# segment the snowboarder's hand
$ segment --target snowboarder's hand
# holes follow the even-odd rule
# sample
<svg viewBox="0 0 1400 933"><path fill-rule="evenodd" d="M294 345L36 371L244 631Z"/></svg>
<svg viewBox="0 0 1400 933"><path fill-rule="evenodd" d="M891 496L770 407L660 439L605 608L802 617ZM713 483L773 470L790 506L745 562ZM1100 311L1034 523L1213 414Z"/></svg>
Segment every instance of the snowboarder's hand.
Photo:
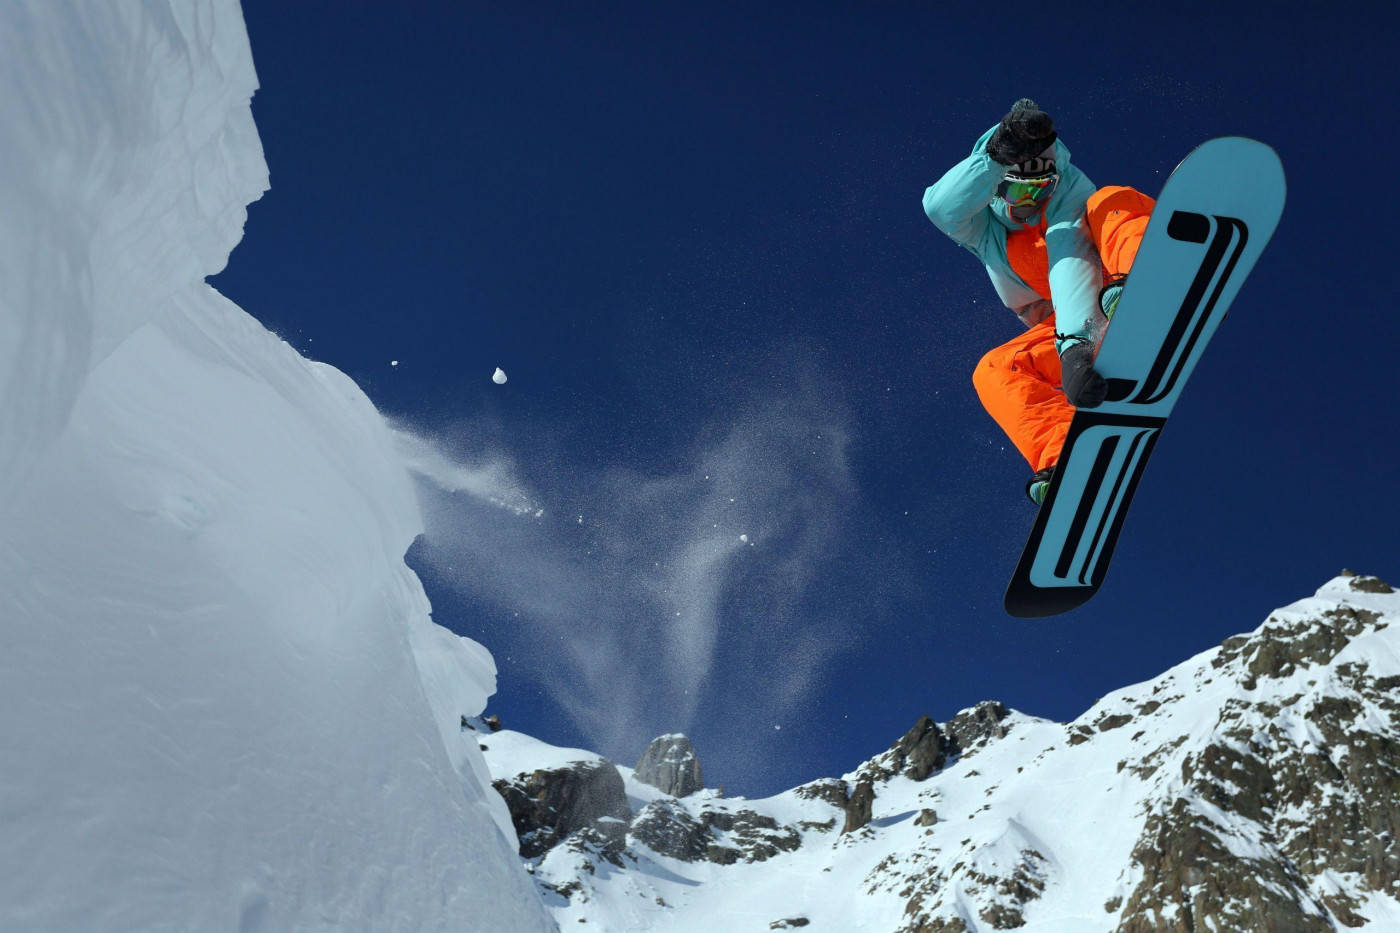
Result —
<svg viewBox="0 0 1400 933"><path fill-rule="evenodd" d="M1095 408L1105 400L1107 392L1107 381L1093 369L1094 355L1092 347L1087 343L1075 342L1061 354L1062 386L1067 400L1077 408Z"/></svg>
<svg viewBox="0 0 1400 933"><path fill-rule="evenodd" d="M1053 128L1053 120L1030 99L1022 98L1015 103L986 143L986 151L993 160L1008 166L1028 161L1037 156L1056 141L1057 135Z"/></svg>

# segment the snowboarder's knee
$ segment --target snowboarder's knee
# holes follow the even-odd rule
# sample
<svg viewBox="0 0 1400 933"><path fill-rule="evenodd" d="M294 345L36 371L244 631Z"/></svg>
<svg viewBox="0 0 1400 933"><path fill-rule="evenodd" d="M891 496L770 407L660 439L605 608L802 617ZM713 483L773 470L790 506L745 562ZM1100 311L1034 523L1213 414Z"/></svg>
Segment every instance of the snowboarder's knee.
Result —
<svg viewBox="0 0 1400 933"><path fill-rule="evenodd" d="M1004 358L1005 352L1003 347L997 347L984 354L975 367L972 373L972 381L975 389L980 397L985 397L990 392L995 392L1004 381L1005 362Z"/></svg>

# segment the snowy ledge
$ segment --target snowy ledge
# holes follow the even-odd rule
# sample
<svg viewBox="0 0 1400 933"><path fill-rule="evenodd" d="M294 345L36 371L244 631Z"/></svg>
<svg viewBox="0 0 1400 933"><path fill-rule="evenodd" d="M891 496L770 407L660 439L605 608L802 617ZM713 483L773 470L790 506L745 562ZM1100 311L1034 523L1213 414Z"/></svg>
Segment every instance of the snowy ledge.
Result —
<svg viewBox="0 0 1400 933"><path fill-rule="evenodd" d="M489 654L430 622L428 602L402 556L421 527L416 502L383 420L356 385L333 368L308 361L207 285L242 235L247 205L267 189L268 173L250 108L257 77L237 0L136 0L122 3L23 2L0 5L0 147L7 159L0 181L0 612L7 639L0 661L0 733L6 736L6 776L0 793L8 845L0 848L0 929L459 929L467 916L513 931L554 929L517 859L504 804L488 785L481 752L456 729L458 716L479 714L496 681Z"/></svg>

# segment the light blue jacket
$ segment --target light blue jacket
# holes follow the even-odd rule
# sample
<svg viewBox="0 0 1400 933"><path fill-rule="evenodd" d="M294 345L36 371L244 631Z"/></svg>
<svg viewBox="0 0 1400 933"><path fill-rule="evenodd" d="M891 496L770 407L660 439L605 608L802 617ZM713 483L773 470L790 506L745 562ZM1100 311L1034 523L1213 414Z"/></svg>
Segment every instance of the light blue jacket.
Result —
<svg viewBox="0 0 1400 933"><path fill-rule="evenodd" d="M1045 210L1051 300L1049 304L1014 272L1007 256L1007 234L1022 227L1009 215L1009 206L995 194L1008 168L987 155L985 146L995 126L978 140L971 153L925 191L923 203L927 216L942 231L981 259L1002 302L1017 313L1027 328L1047 318L1052 309L1056 315L1057 349L1063 350L1071 337L1095 341L1104 321L1096 300L1101 284L1101 265L1085 219L1087 198L1097 189L1085 174L1071 163L1069 149L1057 139L1054 159L1061 179Z"/></svg>

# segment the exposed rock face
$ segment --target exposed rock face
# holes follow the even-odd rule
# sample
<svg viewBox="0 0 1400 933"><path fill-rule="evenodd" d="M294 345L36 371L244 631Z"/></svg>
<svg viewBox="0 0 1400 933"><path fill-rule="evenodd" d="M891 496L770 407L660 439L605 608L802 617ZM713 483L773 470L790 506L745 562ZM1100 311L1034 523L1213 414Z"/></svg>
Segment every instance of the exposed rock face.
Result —
<svg viewBox="0 0 1400 933"><path fill-rule="evenodd" d="M859 771L859 781L883 782L896 775L902 775L919 782L943 767L948 757L947 740L937 724L925 714L886 752L862 765Z"/></svg>
<svg viewBox="0 0 1400 933"><path fill-rule="evenodd" d="M844 781L832 778L823 778L801 786L795 789L794 793L804 799L824 801L834 808L845 810L849 797L849 791Z"/></svg>
<svg viewBox="0 0 1400 933"><path fill-rule="evenodd" d="M875 793L872 780L867 779L860 782L845 805L845 823L842 830L842 834L853 832L869 824L871 820Z"/></svg>
<svg viewBox="0 0 1400 933"><path fill-rule="evenodd" d="M674 801L660 800L649 803L638 812L630 827L631 837L661 855L689 862L704 858L712 837L706 825L693 817Z"/></svg>
<svg viewBox="0 0 1400 933"><path fill-rule="evenodd" d="M800 847L803 831L829 832L836 821L804 821L801 827L780 824L774 817L711 796L688 806L672 795L651 801L633 815L628 804L626 786L615 766L602 759L572 762L566 767L544 768L492 782L505 800L520 841L520 857L529 860L553 860L559 852L575 870L594 875L600 859L623 868L634 847L642 846L654 853L685 862L707 861L723 865L760 862ZM698 764L691 770L684 737L664 737L651 747L668 749L678 754L656 756L661 762L679 763L679 789L687 790L689 780L699 780ZM540 887L567 900L585 890L577 878L561 881L539 878ZM833 806L845 807L844 785L837 780L827 791L837 793Z"/></svg>
<svg viewBox="0 0 1400 933"><path fill-rule="evenodd" d="M749 809L731 810L703 810L701 820L715 836L715 841L706 847L706 858L719 864L733 864L740 861L762 862L782 852L795 851L801 845L801 837L794 828L779 825L775 818Z"/></svg>
<svg viewBox="0 0 1400 933"><path fill-rule="evenodd" d="M947 738L946 747L950 754L965 756L971 755L990 742L1005 737L1010 731L1005 722L1010 712L1000 702L985 701L970 709L962 711L946 724L945 729Z"/></svg>
<svg viewBox="0 0 1400 933"><path fill-rule="evenodd" d="M941 768L946 760L946 740L939 728L928 716L924 716L899 741L893 749L897 770L913 780L922 781L935 771Z"/></svg>
<svg viewBox="0 0 1400 933"><path fill-rule="evenodd" d="M708 861L723 865L764 861L780 853L797 850L801 843L800 833L793 827L780 825L774 818L749 809L701 808L698 815L693 815L675 801L662 800L651 802L638 813L631 826L630 841L642 844L659 854L687 862Z"/></svg>
<svg viewBox="0 0 1400 933"><path fill-rule="evenodd" d="M940 723L924 716L886 750L841 778L823 778L764 801L729 800L695 791L683 800L630 786L633 796L646 799L619 849L616 825L585 824L539 863L537 883L569 900L568 920L588 919L607 929L608 916L588 912L591 894L627 879L595 902L653 903L659 911L682 910L695 886L756 884L735 902L775 904L762 919L774 928L879 929L905 933L972 933L1029 928L1111 933L1302 933L1400 929L1400 623L1400 595L1379 579L1349 574L1331 582L1315 596L1279 610L1256 630L1189 659L1153 680L1114 691L1069 724L1038 720L988 701ZM565 793L541 790L529 799L534 813ZM735 916L705 916L716 930L732 927ZM612 853L620 872L598 866L599 851ZM773 861L770 870L747 872L744 864ZM714 911L725 896L694 899ZM685 923L658 920L655 929L687 928ZM532 839L541 845L551 837L542 827ZM802 858L783 861L801 846Z"/></svg>
<svg viewBox="0 0 1400 933"><path fill-rule="evenodd" d="M860 775L876 781L883 781L896 774L921 782L944 768L952 758L970 756L989 744L1008 735L1010 731L1009 712L1003 704L993 701L986 701L961 712L941 727L928 716L923 716L885 753L862 766Z"/></svg>
<svg viewBox="0 0 1400 933"><path fill-rule="evenodd" d="M1126 855L1116 894L1104 897L1102 929L1119 933L1193 933L1205 929L1254 933L1330 933L1351 928L1377 929L1374 897L1395 898L1400 889L1400 742L1400 680L1394 643L1375 639L1389 624L1379 611L1347 603L1345 593L1393 595L1391 586L1373 577L1348 576L1327 601L1275 613L1257 632L1228 640L1187 674L1162 676L1145 697L1108 698L1062 731L1064 749L1090 763L1103 743L1132 751L1116 765L1119 774L1135 775L1143 803L1123 814L1141 819L1139 839ZM950 864L920 850L889 859L867 879L869 893L896 889L908 899L903 933L961 933L1019 928L1032 904L1046 896L1055 878L1035 838L1023 835L1017 819L983 852L971 837L960 840L965 852ZM944 725L944 752L961 760L1007 735L1007 712L995 704L982 704ZM1180 707L1202 693L1219 699L1205 732ZM861 773L897 774L902 742ZM1058 752L1052 745L1020 763L1017 774ZM1356 648L1368 636L1377 648ZM1000 789L994 783L985 792L993 799ZM928 733L923 722L911 735Z"/></svg>
<svg viewBox="0 0 1400 933"><path fill-rule="evenodd" d="M1400 699L1400 676L1374 677L1365 661L1333 665L1326 674L1327 690L1301 692L1280 702L1245 698L1268 683L1295 682L1330 664L1356 637L1388 627L1375 612L1340 605L1314 616L1272 618L1258 633L1225 641L1210 666L1240 684L1239 697L1226 702L1211 742L1181 761L1182 787L1152 814L1132 858L1144 875L1123 911L1122 933L1201 929L1203 923L1219 929L1325 931L1363 925L1358 895L1317 883L1324 876L1350 876L1357 891L1395 892L1400 881ZM1352 577L1351 588L1360 593L1394 592L1375 578ZM1166 910L1178 918L1171 927L1158 919Z"/></svg>
<svg viewBox="0 0 1400 933"><path fill-rule="evenodd" d="M493 785L505 800L520 841L520 853L523 858L537 858L572 834L581 834L614 857L622 848L628 823L632 816L622 779L615 766L605 761L576 762L567 768L539 770L510 779L493 781Z"/></svg>
<svg viewBox="0 0 1400 933"><path fill-rule="evenodd" d="M685 797L704 788L701 766L691 742L685 735L673 734L659 737L651 742L636 765L635 772L636 779L657 788L674 797Z"/></svg>
<svg viewBox="0 0 1400 933"><path fill-rule="evenodd" d="M1389 594L1396 591L1388 584L1373 576L1359 575L1347 570L1343 570L1341 576L1348 579L1350 587L1357 592L1377 594Z"/></svg>

